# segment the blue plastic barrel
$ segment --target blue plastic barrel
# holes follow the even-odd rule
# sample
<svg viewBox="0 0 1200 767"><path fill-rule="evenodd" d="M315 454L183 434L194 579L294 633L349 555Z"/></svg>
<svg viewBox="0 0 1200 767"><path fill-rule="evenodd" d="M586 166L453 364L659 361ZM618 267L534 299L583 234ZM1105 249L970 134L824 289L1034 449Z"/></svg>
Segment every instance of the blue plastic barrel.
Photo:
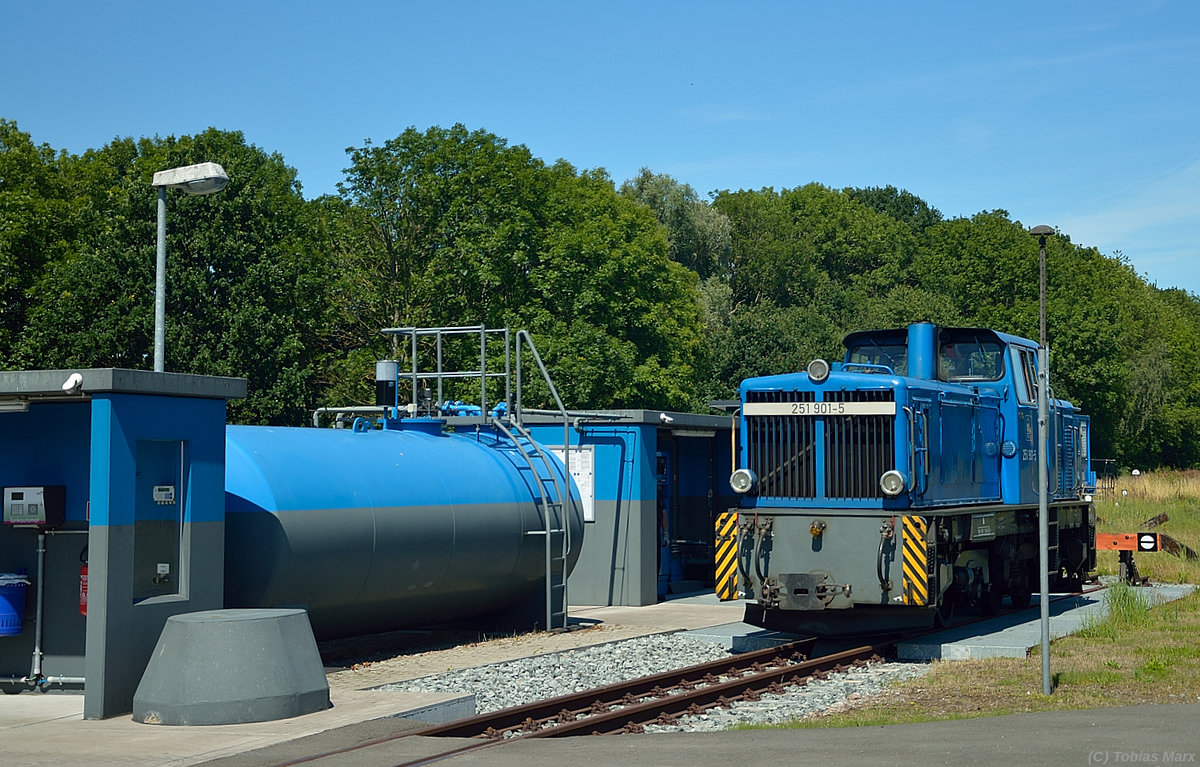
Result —
<svg viewBox="0 0 1200 767"><path fill-rule="evenodd" d="M27 576L20 574L0 574L0 636L12 636L21 634L23 630L25 607L25 594L29 582Z"/></svg>

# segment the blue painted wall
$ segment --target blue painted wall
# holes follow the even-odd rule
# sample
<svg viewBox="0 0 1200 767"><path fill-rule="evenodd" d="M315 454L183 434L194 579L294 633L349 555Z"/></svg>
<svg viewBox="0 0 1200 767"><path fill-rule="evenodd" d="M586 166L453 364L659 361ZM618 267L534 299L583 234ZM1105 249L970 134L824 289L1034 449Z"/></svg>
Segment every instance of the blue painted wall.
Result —
<svg viewBox="0 0 1200 767"><path fill-rule="evenodd" d="M677 423L698 420L713 432L712 436L677 436L657 412L615 411L634 415L620 422L584 422L569 432L570 444L595 446L595 521L587 523L579 560L568 584L572 605L644 605L681 590L702 588L712 583L713 517L738 503L727 483L731 468L729 419L678 414L670 416ZM533 436L545 445L557 446L563 443L562 425L532 425Z"/></svg>
<svg viewBox="0 0 1200 767"><path fill-rule="evenodd" d="M643 605L657 601L657 526L655 509L656 491L655 475L656 429L652 424L582 424L583 433L571 428L569 435L571 445L593 445L595 466L595 521L586 523L580 555L568 583L570 604L575 605ZM561 446L563 441L562 424L530 427L535 438L547 446Z"/></svg>

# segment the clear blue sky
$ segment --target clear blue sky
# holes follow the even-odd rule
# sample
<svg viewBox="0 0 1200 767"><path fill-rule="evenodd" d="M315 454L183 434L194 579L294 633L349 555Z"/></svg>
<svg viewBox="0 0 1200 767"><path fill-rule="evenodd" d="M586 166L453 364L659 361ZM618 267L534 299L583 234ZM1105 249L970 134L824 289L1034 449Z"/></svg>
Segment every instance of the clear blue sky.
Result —
<svg viewBox="0 0 1200 767"><path fill-rule="evenodd" d="M248 141L283 156L298 172L307 197L334 192L350 146L390 139L409 127L464 125L488 130L548 161L563 158L580 168L604 167L618 184L645 166L690 184L698 191L824 184L831 187L892 185L909 190L951 218L1001 208L1026 225L1049 224L1108 255L1125 254L1136 270L1160 286L1200 291L1200 4L1190 0L1007 2L660 2L655 0L590 2L170 2L12 2L0 22L6 73L0 81L0 113L41 142L77 153L119 137L191 134L209 127L243 131Z"/></svg>

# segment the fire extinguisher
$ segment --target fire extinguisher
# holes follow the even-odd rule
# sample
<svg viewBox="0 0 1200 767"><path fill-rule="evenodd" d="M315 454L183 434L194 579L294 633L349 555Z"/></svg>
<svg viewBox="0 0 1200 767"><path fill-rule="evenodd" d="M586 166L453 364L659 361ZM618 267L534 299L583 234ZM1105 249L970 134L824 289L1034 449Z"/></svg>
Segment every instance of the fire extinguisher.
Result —
<svg viewBox="0 0 1200 767"><path fill-rule="evenodd" d="M79 611L81 615L87 616L88 590L88 580L87 547L85 546L80 555L81 567L80 572L79 595Z"/></svg>

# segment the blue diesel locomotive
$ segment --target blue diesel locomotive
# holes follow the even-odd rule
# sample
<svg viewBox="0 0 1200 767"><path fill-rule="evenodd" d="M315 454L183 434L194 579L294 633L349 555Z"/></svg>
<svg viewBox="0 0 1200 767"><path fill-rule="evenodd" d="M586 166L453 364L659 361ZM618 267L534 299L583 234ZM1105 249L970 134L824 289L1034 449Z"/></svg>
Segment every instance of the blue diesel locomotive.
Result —
<svg viewBox="0 0 1200 767"><path fill-rule="evenodd" d="M746 621L766 628L831 635L884 631L947 623L958 606L976 606L986 613L997 611L1006 596L1015 607L1026 607L1038 583L1037 345L1029 340L985 329L940 327L923 322L900 329L852 333L843 340L847 352L841 364L815 360L805 372L746 379L740 389L740 459L730 483L743 496L738 513L738 574L747 603ZM1051 398L1049 422L1049 572L1055 589L1078 584L1095 566L1095 512L1090 502L1089 419L1068 402Z"/></svg>

